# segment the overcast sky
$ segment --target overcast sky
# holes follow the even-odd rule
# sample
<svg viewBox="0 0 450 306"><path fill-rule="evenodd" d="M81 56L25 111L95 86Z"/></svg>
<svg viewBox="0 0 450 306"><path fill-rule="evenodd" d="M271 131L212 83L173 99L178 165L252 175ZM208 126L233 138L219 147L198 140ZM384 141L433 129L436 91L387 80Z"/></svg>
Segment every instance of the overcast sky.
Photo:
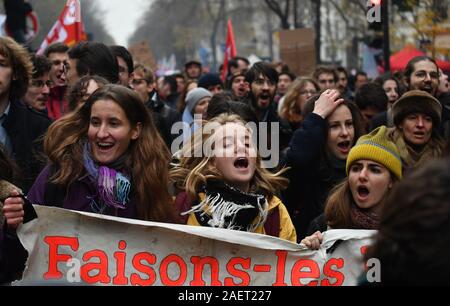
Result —
<svg viewBox="0 0 450 306"><path fill-rule="evenodd" d="M128 38L134 31L141 16L153 0L94 0L100 3L101 8L105 10L106 15L104 20L109 32L113 37L117 44L126 46Z"/></svg>

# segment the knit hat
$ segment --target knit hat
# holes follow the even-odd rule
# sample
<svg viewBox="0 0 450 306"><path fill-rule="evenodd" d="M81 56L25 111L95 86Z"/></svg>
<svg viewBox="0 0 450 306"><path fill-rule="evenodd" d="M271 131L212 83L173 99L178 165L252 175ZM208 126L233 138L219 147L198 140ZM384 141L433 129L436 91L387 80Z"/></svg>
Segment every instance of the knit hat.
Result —
<svg viewBox="0 0 450 306"><path fill-rule="evenodd" d="M196 88L189 91L189 92L186 97L185 103L188 110L193 114L196 106L203 98L208 97L212 97L212 93L207 90L203 88Z"/></svg>
<svg viewBox="0 0 450 306"><path fill-rule="evenodd" d="M387 136L387 130L386 126L381 126L367 135L361 136L350 152L347 159L346 170L348 175L352 163L358 160L371 160L384 166L394 174L398 179L402 179L402 164L399 152L396 146Z"/></svg>
<svg viewBox="0 0 450 306"><path fill-rule="evenodd" d="M409 114L414 113L422 113L427 115L431 117L435 128L440 126L441 119L442 113L442 106L440 102L434 97L428 93L424 91L418 90L407 91L392 107L394 122L396 126L402 123L403 119Z"/></svg>
<svg viewBox="0 0 450 306"><path fill-rule="evenodd" d="M194 60L190 60L192 61L189 61L185 63L185 67L186 69L191 66L194 65L199 66L197 67L202 67L202 64L198 61Z"/></svg>
<svg viewBox="0 0 450 306"><path fill-rule="evenodd" d="M219 85L223 85L223 83L219 76L215 74L210 73L202 75L198 82L198 87L204 88L207 89L211 86Z"/></svg>

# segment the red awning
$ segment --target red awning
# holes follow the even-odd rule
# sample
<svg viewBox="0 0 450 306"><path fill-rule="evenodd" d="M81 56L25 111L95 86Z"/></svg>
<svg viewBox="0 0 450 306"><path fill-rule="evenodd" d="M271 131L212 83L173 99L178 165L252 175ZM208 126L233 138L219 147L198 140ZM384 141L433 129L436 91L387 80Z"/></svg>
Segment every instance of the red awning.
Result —
<svg viewBox="0 0 450 306"><path fill-rule="evenodd" d="M392 55L390 61L391 71L400 71L405 69L408 62L415 57L427 55L413 46L407 46L397 53ZM441 69L446 72L450 72L450 62L437 60L436 62Z"/></svg>

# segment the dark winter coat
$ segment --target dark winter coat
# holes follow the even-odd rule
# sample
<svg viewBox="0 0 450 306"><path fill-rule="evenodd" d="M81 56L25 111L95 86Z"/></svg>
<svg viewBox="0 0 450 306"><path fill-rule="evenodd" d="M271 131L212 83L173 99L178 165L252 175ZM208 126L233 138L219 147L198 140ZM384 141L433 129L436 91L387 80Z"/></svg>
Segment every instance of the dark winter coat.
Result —
<svg viewBox="0 0 450 306"><path fill-rule="evenodd" d="M23 0L4 0L4 6L7 17L6 23L10 31L15 32L13 31L21 30L25 31L26 27L26 15L32 11L32 7L30 3L27 3Z"/></svg>
<svg viewBox="0 0 450 306"><path fill-rule="evenodd" d="M299 241L306 236L308 227L311 221L324 212L324 206L330 190L346 178L345 161L332 160L326 157L324 150L327 131L326 120L318 115L311 113L306 116L303 122L302 127L295 132L283 163L286 166L291 167L287 175L290 181L289 187L285 191L282 198L290 214L296 230Z"/></svg>
<svg viewBox="0 0 450 306"><path fill-rule="evenodd" d="M171 131L173 125L178 122L182 121L181 114L175 110L170 107L161 100L156 92L155 92L150 100L145 104L156 116L157 121L157 126L160 133L169 149L170 149L172 143L179 134L172 134Z"/></svg>
<svg viewBox="0 0 450 306"><path fill-rule="evenodd" d="M12 102L9 113L3 124L3 126L12 142L13 150L13 154L12 159L15 160L19 168L22 179L19 185L26 194L40 172L45 167L45 158L43 155L43 146L42 137L46 132L52 121L44 114L33 110L25 106L19 102Z"/></svg>

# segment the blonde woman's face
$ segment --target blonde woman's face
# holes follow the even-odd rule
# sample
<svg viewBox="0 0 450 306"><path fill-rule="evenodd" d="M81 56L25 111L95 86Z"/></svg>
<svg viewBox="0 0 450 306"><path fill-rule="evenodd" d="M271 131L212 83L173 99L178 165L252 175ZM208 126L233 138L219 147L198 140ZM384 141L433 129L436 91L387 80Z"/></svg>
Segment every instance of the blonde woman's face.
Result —
<svg viewBox="0 0 450 306"><path fill-rule="evenodd" d="M215 132L213 136L214 146L214 158L213 162L218 171L222 174L225 180L228 184L245 192L249 190L251 181L255 173L257 160L257 151L253 143L250 130L240 123L228 123L219 127Z"/></svg>
<svg viewBox="0 0 450 306"><path fill-rule="evenodd" d="M348 177L350 189L354 200L357 206L362 209L372 211L378 213L380 208L379 204L391 188L393 184L389 170L387 168L380 164L370 160L358 160L352 164L349 170L349 175Z"/></svg>

